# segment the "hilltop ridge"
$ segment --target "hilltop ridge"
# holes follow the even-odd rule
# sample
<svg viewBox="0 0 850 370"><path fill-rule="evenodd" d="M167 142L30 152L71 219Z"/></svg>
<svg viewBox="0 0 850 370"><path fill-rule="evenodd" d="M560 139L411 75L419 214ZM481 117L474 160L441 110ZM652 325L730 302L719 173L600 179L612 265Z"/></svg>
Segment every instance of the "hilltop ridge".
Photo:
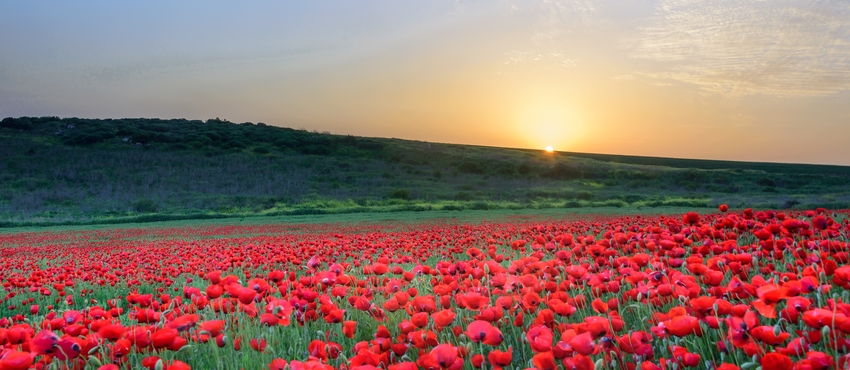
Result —
<svg viewBox="0 0 850 370"><path fill-rule="evenodd" d="M685 206L713 207L720 203L770 208L825 206L841 209L850 206L850 192L845 185L850 179L850 167L840 166L739 162L542 151L338 135L253 123L234 123L220 119L201 120L144 118L98 119L43 117L8 117L0 122L0 215L8 224L94 221L144 216L153 219L173 217L222 217L230 215L285 214L438 209L476 209L574 207L600 206L631 207Z"/></svg>

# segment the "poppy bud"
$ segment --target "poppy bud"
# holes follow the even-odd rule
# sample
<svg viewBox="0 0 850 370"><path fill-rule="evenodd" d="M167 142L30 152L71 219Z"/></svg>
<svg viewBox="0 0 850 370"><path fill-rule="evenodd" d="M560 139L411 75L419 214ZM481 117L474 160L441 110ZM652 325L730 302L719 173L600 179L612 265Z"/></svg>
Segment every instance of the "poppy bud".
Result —
<svg viewBox="0 0 850 370"><path fill-rule="evenodd" d="M95 356L91 356L88 361L98 367L102 366L103 365L101 361L96 357ZM97 348L96 346L95 348Z"/></svg>
<svg viewBox="0 0 850 370"><path fill-rule="evenodd" d="M483 366L484 360L484 356L481 354L476 354L472 356L471 360L473 367L480 368Z"/></svg>
<svg viewBox="0 0 850 370"><path fill-rule="evenodd" d="M461 337L459 336L463 333L463 329L459 326L454 326L452 329L453 334L457 337Z"/></svg>

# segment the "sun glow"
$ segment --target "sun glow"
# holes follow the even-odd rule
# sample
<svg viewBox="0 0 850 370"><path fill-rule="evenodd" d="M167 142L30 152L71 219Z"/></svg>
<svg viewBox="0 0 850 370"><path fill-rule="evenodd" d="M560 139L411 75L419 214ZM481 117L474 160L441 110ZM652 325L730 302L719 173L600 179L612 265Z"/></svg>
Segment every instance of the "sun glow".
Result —
<svg viewBox="0 0 850 370"><path fill-rule="evenodd" d="M552 153L554 152L554 148L551 146L547 146L546 145L545 150L548 153Z"/></svg>
<svg viewBox="0 0 850 370"><path fill-rule="evenodd" d="M539 93L530 93L527 102L523 102L517 108L517 112L514 120L518 138L527 143L525 147L535 148L542 143L546 146L563 150L572 150L574 145L578 143L582 134L582 116L563 101L567 98L556 100L551 96L559 96L554 92L548 95Z"/></svg>

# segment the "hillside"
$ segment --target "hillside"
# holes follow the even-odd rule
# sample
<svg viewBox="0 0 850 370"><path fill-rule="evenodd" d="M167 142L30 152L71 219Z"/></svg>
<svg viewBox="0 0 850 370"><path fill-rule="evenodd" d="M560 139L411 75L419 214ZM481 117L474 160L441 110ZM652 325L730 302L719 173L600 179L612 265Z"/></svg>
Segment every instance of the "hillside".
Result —
<svg viewBox="0 0 850 370"><path fill-rule="evenodd" d="M45 117L4 118L0 123L0 217L4 224L104 221L134 218L213 217L260 214L294 214L433 209L471 209L609 206L621 207L708 206L727 203L734 207L794 208L813 207L850 207L850 167L655 158L562 152L551 154L535 150L498 148L328 134L250 123L232 123L225 120L95 119Z"/></svg>

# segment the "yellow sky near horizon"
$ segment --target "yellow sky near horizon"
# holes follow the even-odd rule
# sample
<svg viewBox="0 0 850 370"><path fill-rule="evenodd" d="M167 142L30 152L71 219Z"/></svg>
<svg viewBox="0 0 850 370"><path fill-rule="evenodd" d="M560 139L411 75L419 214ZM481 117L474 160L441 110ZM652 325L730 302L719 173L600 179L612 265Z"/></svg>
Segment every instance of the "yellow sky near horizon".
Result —
<svg viewBox="0 0 850 370"><path fill-rule="evenodd" d="M796 1L668 0L628 2L581 0L520 1L438 1L423 3L368 1L355 3L300 4L258 3L247 5L154 2L144 7L97 2L76 6L58 3L49 12L28 3L0 4L0 47L11 52L0 55L0 116L156 117L202 119L216 117L337 133L454 143L543 149L547 145L565 151L695 158L850 165L850 3L839 1Z"/></svg>

